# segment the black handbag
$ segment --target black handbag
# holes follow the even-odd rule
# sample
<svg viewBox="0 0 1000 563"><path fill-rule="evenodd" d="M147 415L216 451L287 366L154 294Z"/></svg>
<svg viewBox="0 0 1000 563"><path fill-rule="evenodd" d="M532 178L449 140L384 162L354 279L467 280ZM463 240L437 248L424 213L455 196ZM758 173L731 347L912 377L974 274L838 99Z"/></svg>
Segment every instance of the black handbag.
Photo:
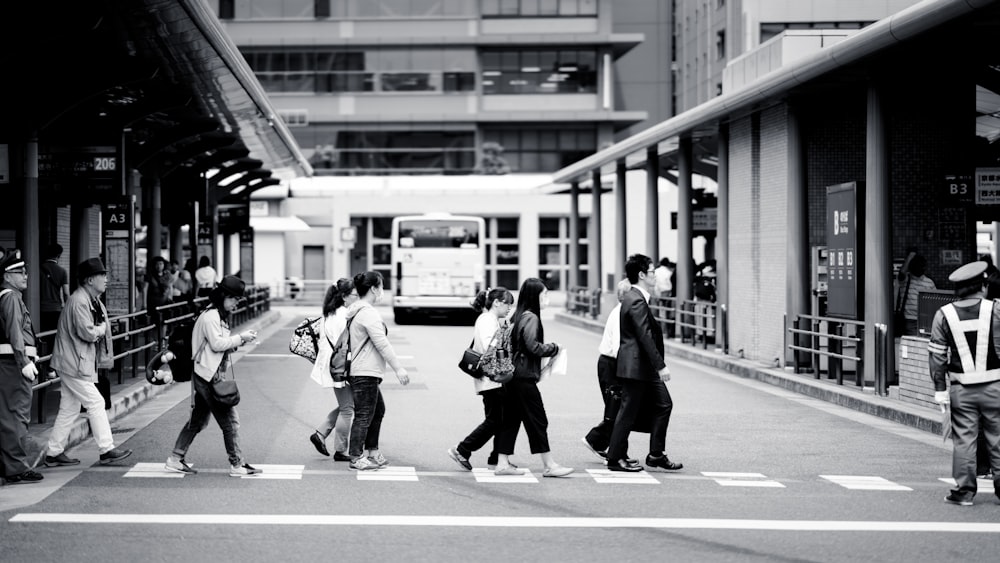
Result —
<svg viewBox="0 0 1000 563"><path fill-rule="evenodd" d="M463 372L476 379L480 379L483 375L480 369L481 354L473 349L475 339L473 339L468 348L464 350L461 361L459 362L458 366Z"/></svg>
<svg viewBox="0 0 1000 563"><path fill-rule="evenodd" d="M235 379L226 379L222 374L218 374L212 381L210 385L214 399L221 404L230 407L234 407L238 405L240 401L240 394Z"/></svg>

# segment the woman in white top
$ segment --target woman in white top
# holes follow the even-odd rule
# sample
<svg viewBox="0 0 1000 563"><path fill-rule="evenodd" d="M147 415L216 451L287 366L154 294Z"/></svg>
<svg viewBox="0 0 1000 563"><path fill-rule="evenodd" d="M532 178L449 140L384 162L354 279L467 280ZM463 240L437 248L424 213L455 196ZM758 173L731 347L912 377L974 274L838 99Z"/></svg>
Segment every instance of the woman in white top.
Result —
<svg viewBox="0 0 1000 563"><path fill-rule="evenodd" d="M311 372L311 378L324 388L332 388L338 405L329 412L323 422L310 437L310 441L319 453L325 456L330 456L325 444L327 437L336 429L335 442L334 461L350 461L348 450L350 431L354 416L354 404L352 390L343 382L334 382L330 372L330 364L333 348L346 326L346 318L348 307L358 299L353 282L346 278L342 278L328 288L323 304L323 319L315 363Z"/></svg>
<svg viewBox="0 0 1000 563"><path fill-rule="evenodd" d="M472 453L480 449L493 437L501 426L503 415L504 392L503 385L492 381L485 376L474 380L475 392L482 396L485 419L464 439L455 447L448 449L448 455L462 467L467 470L472 470L472 465L469 459ZM514 301L510 291L501 286L487 291L480 292L472 303L473 308L480 314L475 324L473 350L481 354L487 350L501 323L506 323ZM495 469L498 459L495 447L488 457L487 464L490 469Z"/></svg>

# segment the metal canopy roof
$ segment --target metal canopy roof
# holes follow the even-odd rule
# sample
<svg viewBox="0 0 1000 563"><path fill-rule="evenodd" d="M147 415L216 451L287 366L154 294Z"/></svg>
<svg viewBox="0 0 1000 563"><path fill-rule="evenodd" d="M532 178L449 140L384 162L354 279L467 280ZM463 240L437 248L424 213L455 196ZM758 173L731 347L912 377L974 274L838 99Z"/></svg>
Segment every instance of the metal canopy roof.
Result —
<svg viewBox="0 0 1000 563"><path fill-rule="evenodd" d="M0 40L0 71L6 76L0 98L4 114L0 134L0 142L14 142L35 134L42 146L117 145L124 136L126 164L162 178L174 174L189 178L205 170L249 156L282 179L312 175L311 168L288 129L276 115L262 87L205 2L198 0L108 0L79 2L4 2L0 8L0 20L10 27Z"/></svg>
<svg viewBox="0 0 1000 563"><path fill-rule="evenodd" d="M802 87L828 73L839 70L868 56L979 9L1000 4L995 0L926 0L885 19L881 20L839 43L833 45L770 73L732 92L724 94L683 113L657 124L554 173L552 177L553 184L587 180L592 170L629 157L661 142L683 135L699 135L731 116L783 97L795 88Z"/></svg>

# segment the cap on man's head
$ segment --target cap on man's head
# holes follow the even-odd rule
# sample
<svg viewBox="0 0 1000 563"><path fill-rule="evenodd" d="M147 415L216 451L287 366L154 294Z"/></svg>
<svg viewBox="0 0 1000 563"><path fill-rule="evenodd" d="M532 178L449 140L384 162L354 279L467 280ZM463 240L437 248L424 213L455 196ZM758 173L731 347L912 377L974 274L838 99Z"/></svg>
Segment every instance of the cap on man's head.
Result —
<svg viewBox="0 0 1000 563"><path fill-rule="evenodd" d="M80 263L77 269L77 278L82 281L92 276L107 273L107 270L100 258L95 257L86 260Z"/></svg>
<svg viewBox="0 0 1000 563"><path fill-rule="evenodd" d="M26 264L22 258L20 249L10 249L5 251L2 258L0 258L0 272L4 273L24 269Z"/></svg>
<svg viewBox="0 0 1000 563"><path fill-rule="evenodd" d="M976 261L964 265L956 269L950 274L948 279L956 285L956 289L966 287L983 284L985 281L985 274L988 264L983 261Z"/></svg>

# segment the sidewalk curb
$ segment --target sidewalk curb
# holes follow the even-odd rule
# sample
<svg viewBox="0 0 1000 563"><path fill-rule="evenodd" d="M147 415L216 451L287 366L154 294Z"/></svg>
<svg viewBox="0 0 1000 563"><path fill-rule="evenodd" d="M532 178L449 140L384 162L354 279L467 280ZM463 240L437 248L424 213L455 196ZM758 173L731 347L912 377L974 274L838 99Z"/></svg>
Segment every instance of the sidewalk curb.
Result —
<svg viewBox="0 0 1000 563"><path fill-rule="evenodd" d="M111 398L111 407L108 412L109 423L113 423L130 413L146 402L167 389L168 385L152 385L143 376L127 387L113 394ZM66 447L67 451L91 437L89 422L86 415L79 416L70 431ZM277 322L281 315L278 311L269 310L259 317L239 326L243 329L260 329ZM29 427L29 434L44 448L52 427L52 422L41 425L34 424ZM239 353L234 355L233 364L237 363L243 354Z"/></svg>
<svg viewBox="0 0 1000 563"><path fill-rule="evenodd" d="M746 379L752 379L793 392L887 420L940 436L942 431L940 415L932 410L899 402L898 400L872 395L852 386L841 386L831 382L815 379L810 375L794 374L779 368L768 368L752 361L731 357L710 349L706 350L672 340L665 340L665 351L670 356L706 365ZM561 311L555 313L555 321L600 333L604 330L603 322Z"/></svg>

